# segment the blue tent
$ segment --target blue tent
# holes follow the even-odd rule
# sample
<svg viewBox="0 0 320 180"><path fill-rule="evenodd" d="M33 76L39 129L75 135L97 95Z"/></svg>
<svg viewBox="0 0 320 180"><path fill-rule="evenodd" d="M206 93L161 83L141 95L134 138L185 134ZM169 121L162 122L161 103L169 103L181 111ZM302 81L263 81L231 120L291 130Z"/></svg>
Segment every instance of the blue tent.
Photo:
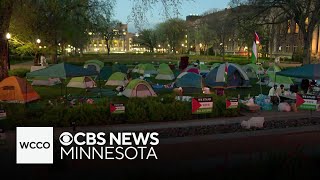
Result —
<svg viewBox="0 0 320 180"><path fill-rule="evenodd" d="M109 78L112 74L113 73L112 68L111 66L105 66L101 69L100 74L100 80L105 80L105 81L109 79Z"/></svg>
<svg viewBox="0 0 320 180"><path fill-rule="evenodd" d="M112 65L112 70L113 74L114 72L118 72L127 73L128 69L126 65L124 64L116 64Z"/></svg>
<svg viewBox="0 0 320 180"><path fill-rule="evenodd" d="M241 67L235 64L229 63L225 63L211 70L206 77L205 81L206 85L210 86L211 87L226 87L224 88L233 87L246 87L250 86L250 84L249 79L247 75L241 68ZM227 79L225 81L225 74L226 64L228 69L227 75Z"/></svg>
<svg viewBox="0 0 320 180"><path fill-rule="evenodd" d="M177 78L175 84L178 87L182 87L198 88L202 88L202 76L194 73L182 72Z"/></svg>
<svg viewBox="0 0 320 180"><path fill-rule="evenodd" d="M293 68L286 70L278 72L276 73L277 77L278 75L290 77L301 78L307 79L318 80L320 79L320 64L308 64L300 67L294 68Z"/></svg>

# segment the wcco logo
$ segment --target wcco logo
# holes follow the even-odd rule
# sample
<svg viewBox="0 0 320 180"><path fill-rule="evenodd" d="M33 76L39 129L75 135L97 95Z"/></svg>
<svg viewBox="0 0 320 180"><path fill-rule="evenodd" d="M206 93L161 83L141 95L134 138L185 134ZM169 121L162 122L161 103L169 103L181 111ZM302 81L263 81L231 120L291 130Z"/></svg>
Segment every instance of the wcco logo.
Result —
<svg viewBox="0 0 320 180"><path fill-rule="evenodd" d="M53 164L53 127L17 127L16 135L17 141L16 140L17 160L17 164Z"/></svg>

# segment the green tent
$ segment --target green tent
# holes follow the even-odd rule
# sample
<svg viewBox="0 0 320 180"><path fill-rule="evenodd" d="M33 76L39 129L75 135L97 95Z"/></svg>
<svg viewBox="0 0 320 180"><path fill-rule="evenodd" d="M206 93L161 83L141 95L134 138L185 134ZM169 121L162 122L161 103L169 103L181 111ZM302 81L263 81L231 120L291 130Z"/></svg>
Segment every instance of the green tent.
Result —
<svg viewBox="0 0 320 180"><path fill-rule="evenodd" d="M175 77L172 70L170 68L167 64L163 63L159 65L158 74L155 79L162 80L173 80Z"/></svg>
<svg viewBox="0 0 320 180"><path fill-rule="evenodd" d="M214 70L213 69L220 66L222 64L218 63L214 63L214 65L213 63L210 69L210 70Z"/></svg>
<svg viewBox="0 0 320 180"><path fill-rule="evenodd" d="M255 64L248 64L243 66L242 65L242 70L247 74L249 78L257 78L259 74L260 75L263 75L265 70L264 69L263 67Z"/></svg>
<svg viewBox="0 0 320 180"><path fill-rule="evenodd" d="M139 73L140 69L141 70L143 66L143 64L139 64L137 65L136 65L132 71L134 73Z"/></svg>
<svg viewBox="0 0 320 180"><path fill-rule="evenodd" d="M59 63L61 64L56 64L47 68L34 71L26 74L27 78L40 78L38 77L47 78L55 78L66 79L70 77L74 77L91 76L96 75L99 73L95 71L90 69L86 69L82 67L65 63Z"/></svg>
<svg viewBox="0 0 320 180"><path fill-rule="evenodd" d="M294 84L294 83L290 77L280 76L282 75L276 75L277 72L281 72L281 68L275 65L274 65L267 69L267 74L269 78L268 86L273 87L275 85L281 86L279 85L283 84L285 87L286 88L290 88L290 85Z"/></svg>
<svg viewBox="0 0 320 180"><path fill-rule="evenodd" d="M98 60L89 60L85 62L84 67L85 68L86 68L98 71L99 73L104 66L104 63Z"/></svg>
<svg viewBox="0 0 320 180"><path fill-rule="evenodd" d="M105 85L114 86L124 86L128 83L127 76L126 74L119 72L115 72L117 73L113 73L110 77Z"/></svg>
<svg viewBox="0 0 320 180"><path fill-rule="evenodd" d="M157 74L158 73L155 67L153 67L155 66L149 63L145 64L143 64L139 71L140 74L151 74L149 75L153 74Z"/></svg>
<svg viewBox="0 0 320 180"><path fill-rule="evenodd" d="M90 77L84 76L86 77L75 77L71 79L67 85L67 87L80 88L92 88L96 87L96 83L93 81L91 77Z"/></svg>
<svg viewBox="0 0 320 180"><path fill-rule="evenodd" d="M157 96L156 94L150 85L146 81L139 79L135 79L131 81L130 82L122 93L124 96L131 98L129 97L142 97Z"/></svg>
<svg viewBox="0 0 320 180"><path fill-rule="evenodd" d="M200 64L200 74L206 74L210 72L209 68L204 64Z"/></svg>

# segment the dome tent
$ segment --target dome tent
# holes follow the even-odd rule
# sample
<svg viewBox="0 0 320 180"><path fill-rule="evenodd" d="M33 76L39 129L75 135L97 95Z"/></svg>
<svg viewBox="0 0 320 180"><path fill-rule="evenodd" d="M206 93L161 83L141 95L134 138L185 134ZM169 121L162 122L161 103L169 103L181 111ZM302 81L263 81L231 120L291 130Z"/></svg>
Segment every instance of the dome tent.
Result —
<svg viewBox="0 0 320 180"><path fill-rule="evenodd" d="M116 63L112 65L112 72L118 72L127 73L128 69L126 65L124 64L120 64Z"/></svg>
<svg viewBox="0 0 320 180"><path fill-rule="evenodd" d="M279 85L283 84L285 88L290 88L290 85L294 84L294 83L290 77L283 76L279 75L276 75L277 72L281 72L281 68L278 66L274 65L270 67L269 67L267 71L268 79L269 77L268 85L269 87L273 87L275 85L281 86Z"/></svg>
<svg viewBox="0 0 320 180"><path fill-rule="evenodd" d="M24 79L14 76L12 76L5 79L0 82L0 101L10 102L15 103L26 103L40 99L40 97L37 93L37 92L33 90L32 86L27 83Z"/></svg>
<svg viewBox="0 0 320 180"><path fill-rule="evenodd" d="M215 68L209 72L205 80L206 85L210 86L211 87L227 87L225 88L232 87L246 87L250 85L248 76L246 74L241 68L241 67L235 64L231 63L224 63L226 64L221 64L220 66ZM227 69L227 78L225 81L225 72Z"/></svg>
<svg viewBox="0 0 320 180"><path fill-rule="evenodd" d="M158 74L155 78L155 79L162 80L173 80L175 77L172 70L170 69L169 65L162 63L164 64L161 64L159 65Z"/></svg>
<svg viewBox="0 0 320 180"><path fill-rule="evenodd" d="M37 78L33 78L32 81L31 85L34 86L53 86L61 83L61 80L58 78L39 77ZM45 66L31 66L30 71L31 72L38 70L48 68Z"/></svg>
<svg viewBox="0 0 320 180"><path fill-rule="evenodd" d="M84 67L85 68L91 69L96 71L99 72L100 72L100 70L104 67L104 63L98 60L89 60L85 62Z"/></svg>
<svg viewBox="0 0 320 180"><path fill-rule="evenodd" d="M83 89L87 88L91 88L96 87L96 83L93 81L91 77L86 76L84 77L75 77L71 79L67 85L67 87L79 88L83 88Z"/></svg>
<svg viewBox="0 0 320 180"><path fill-rule="evenodd" d="M148 74L153 75L151 74L156 74L158 73L155 67L153 67L155 66L149 63L146 64L144 64L140 67L139 72L141 74Z"/></svg>
<svg viewBox="0 0 320 180"><path fill-rule="evenodd" d="M209 68L204 64L200 64L199 68L200 66L200 73L201 75L205 75L210 72Z"/></svg>
<svg viewBox="0 0 320 180"><path fill-rule="evenodd" d="M153 89L152 88L146 81L139 79L135 79L131 81L130 81L128 85L127 85L125 89L122 93L125 96L129 98L132 97L142 97L157 96Z"/></svg>
<svg viewBox="0 0 320 180"><path fill-rule="evenodd" d="M134 73L139 73L140 69L142 68L143 64L140 64L136 65L132 71Z"/></svg>
<svg viewBox="0 0 320 180"><path fill-rule="evenodd" d="M265 70L264 69L263 67L255 64L246 64L248 65L244 65L242 68L244 72L245 71L246 73L249 78L257 78L258 75L263 75Z"/></svg>
<svg viewBox="0 0 320 180"><path fill-rule="evenodd" d="M212 63L210 70L214 70L213 69L220 66L222 64L218 63L214 63L213 65Z"/></svg>
<svg viewBox="0 0 320 180"><path fill-rule="evenodd" d="M186 72L182 72L177 78L175 82L175 86L183 88L183 91L187 93L195 93L202 92L203 83L202 82L202 76L198 74L194 73Z"/></svg>
<svg viewBox="0 0 320 180"><path fill-rule="evenodd" d="M193 66L191 66L187 67L187 68L183 70L183 72L187 72L191 73L200 74L200 72L198 68Z"/></svg>
<svg viewBox="0 0 320 180"><path fill-rule="evenodd" d="M109 78L106 84L104 85L115 86L124 86L128 83L127 76L126 74L119 72L115 72L117 73L113 73Z"/></svg>

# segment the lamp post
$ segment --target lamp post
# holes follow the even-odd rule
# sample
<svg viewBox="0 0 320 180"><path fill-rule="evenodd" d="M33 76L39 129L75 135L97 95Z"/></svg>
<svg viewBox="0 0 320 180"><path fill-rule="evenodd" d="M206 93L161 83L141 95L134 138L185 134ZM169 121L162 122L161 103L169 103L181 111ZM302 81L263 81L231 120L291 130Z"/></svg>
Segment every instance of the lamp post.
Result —
<svg viewBox="0 0 320 180"><path fill-rule="evenodd" d="M40 39L36 39L37 46L36 57L35 55L34 65L37 66L39 65L39 58L40 60L39 54L39 50L40 46L39 46L41 42L41 40Z"/></svg>
<svg viewBox="0 0 320 180"><path fill-rule="evenodd" d="M7 45L7 56L8 70L10 70L10 58L9 43L9 39L11 38L11 34L9 32L8 34L7 32L6 37L7 43L6 41Z"/></svg>

